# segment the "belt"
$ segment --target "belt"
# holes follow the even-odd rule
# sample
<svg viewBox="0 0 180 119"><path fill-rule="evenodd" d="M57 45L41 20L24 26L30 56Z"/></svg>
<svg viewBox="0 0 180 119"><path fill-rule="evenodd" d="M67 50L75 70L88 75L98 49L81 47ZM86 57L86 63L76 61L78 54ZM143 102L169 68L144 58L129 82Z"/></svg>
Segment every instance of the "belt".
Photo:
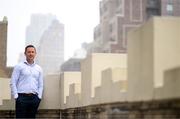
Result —
<svg viewBox="0 0 180 119"><path fill-rule="evenodd" d="M25 96L32 96L37 94L29 93L18 93L18 95Z"/></svg>

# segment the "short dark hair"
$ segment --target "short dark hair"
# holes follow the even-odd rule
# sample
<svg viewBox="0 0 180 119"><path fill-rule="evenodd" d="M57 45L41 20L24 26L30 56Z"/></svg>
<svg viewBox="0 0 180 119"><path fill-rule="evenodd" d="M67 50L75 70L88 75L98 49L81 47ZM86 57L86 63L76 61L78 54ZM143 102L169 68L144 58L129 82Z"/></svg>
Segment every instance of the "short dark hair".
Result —
<svg viewBox="0 0 180 119"><path fill-rule="evenodd" d="M27 50L27 48L31 47L35 49L36 52L36 49L34 45L27 45L25 48L25 53Z"/></svg>

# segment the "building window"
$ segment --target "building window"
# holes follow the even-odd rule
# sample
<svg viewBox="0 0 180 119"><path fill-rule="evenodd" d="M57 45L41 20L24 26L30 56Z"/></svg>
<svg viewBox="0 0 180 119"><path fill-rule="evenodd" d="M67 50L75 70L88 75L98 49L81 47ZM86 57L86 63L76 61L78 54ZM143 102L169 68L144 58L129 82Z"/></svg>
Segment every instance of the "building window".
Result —
<svg viewBox="0 0 180 119"><path fill-rule="evenodd" d="M114 38L110 37L110 41L111 43L116 41Z"/></svg>
<svg viewBox="0 0 180 119"><path fill-rule="evenodd" d="M113 32L113 24L109 24L109 31L112 32Z"/></svg>
<svg viewBox="0 0 180 119"><path fill-rule="evenodd" d="M168 0L168 4L172 4L173 2L173 0Z"/></svg>
<svg viewBox="0 0 180 119"><path fill-rule="evenodd" d="M155 0L148 0L150 1L146 1L148 2L148 6L153 7L153 8L156 7L157 3L157 1Z"/></svg>
<svg viewBox="0 0 180 119"><path fill-rule="evenodd" d="M147 18L150 18L152 16L156 16L161 14L161 6L160 8L161 4L160 6L160 0L147 0L147 5L146 10L147 14Z"/></svg>
<svg viewBox="0 0 180 119"><path fill-rule="evenodd" d="M107 3L105 3L103 7L103 12L106 12L108 8L107 7Z"/></svg>
<svg viewBox="0 0 180 119"><path fill-rule="evenodd" d="M100 16L104 15L103 14L103 11L101 7L100 9Z"/></svg>
<svg viewBox="0 0 180 119"><path fill-rule="evenodd" d="M122 5L122 0L116 0L116 6L117 8Z"/></svg>
<svg viewBox="0 0 180 119"><path fill-rule="evenodd" d="M124 0L116 0L116 14L120 16L123 16L124 14Z"/></svg>
<svg viewBox="0 0 180 119"><path fill-rule="evenodd" d="M168 0L168 2L166 6L166 10L168 15L173 15L173 1L172 0Z"/></svg>

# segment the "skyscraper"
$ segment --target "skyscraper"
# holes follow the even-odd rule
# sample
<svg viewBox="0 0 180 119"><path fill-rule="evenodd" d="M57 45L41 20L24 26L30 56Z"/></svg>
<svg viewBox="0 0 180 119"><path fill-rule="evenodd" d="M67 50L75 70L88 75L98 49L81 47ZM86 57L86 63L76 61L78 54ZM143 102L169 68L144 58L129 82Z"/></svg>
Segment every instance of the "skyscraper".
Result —
<svg viewBox="0 0 180 119"><path fill-rule="evenodd" d="M39 45L39 44L41 37L44 32L50 25L55 18L56 20L56 16L55 16L51 14L32 14L31 17L30 23L28 27L26 29L26 40L25 44L28 45L28 44L32 44L36 47L40 46Z"/></svg>
<svg viewBox="0 0 180 119"><path fill-rule="evenodd" d="M42 35L41 39L40 40L40 44L37 50L38 52L37 56L37 60L38 64L40 64L43 69L44 73L45 74L49 74L56 73L60 71L60 67L64 60L64 25L57 20L53 20L52 23Z"/></svg>

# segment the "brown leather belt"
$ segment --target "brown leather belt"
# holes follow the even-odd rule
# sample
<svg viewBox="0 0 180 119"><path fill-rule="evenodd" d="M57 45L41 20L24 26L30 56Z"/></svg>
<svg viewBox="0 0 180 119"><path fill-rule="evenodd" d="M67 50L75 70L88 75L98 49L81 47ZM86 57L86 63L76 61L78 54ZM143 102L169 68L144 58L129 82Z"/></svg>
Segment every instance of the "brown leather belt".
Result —
<svg viewBox="0 0 180 119"><path fill-rule="evenodd" d="M31 93L18 93L18 95L27 96L32 96L36 94Z"/></svg>

